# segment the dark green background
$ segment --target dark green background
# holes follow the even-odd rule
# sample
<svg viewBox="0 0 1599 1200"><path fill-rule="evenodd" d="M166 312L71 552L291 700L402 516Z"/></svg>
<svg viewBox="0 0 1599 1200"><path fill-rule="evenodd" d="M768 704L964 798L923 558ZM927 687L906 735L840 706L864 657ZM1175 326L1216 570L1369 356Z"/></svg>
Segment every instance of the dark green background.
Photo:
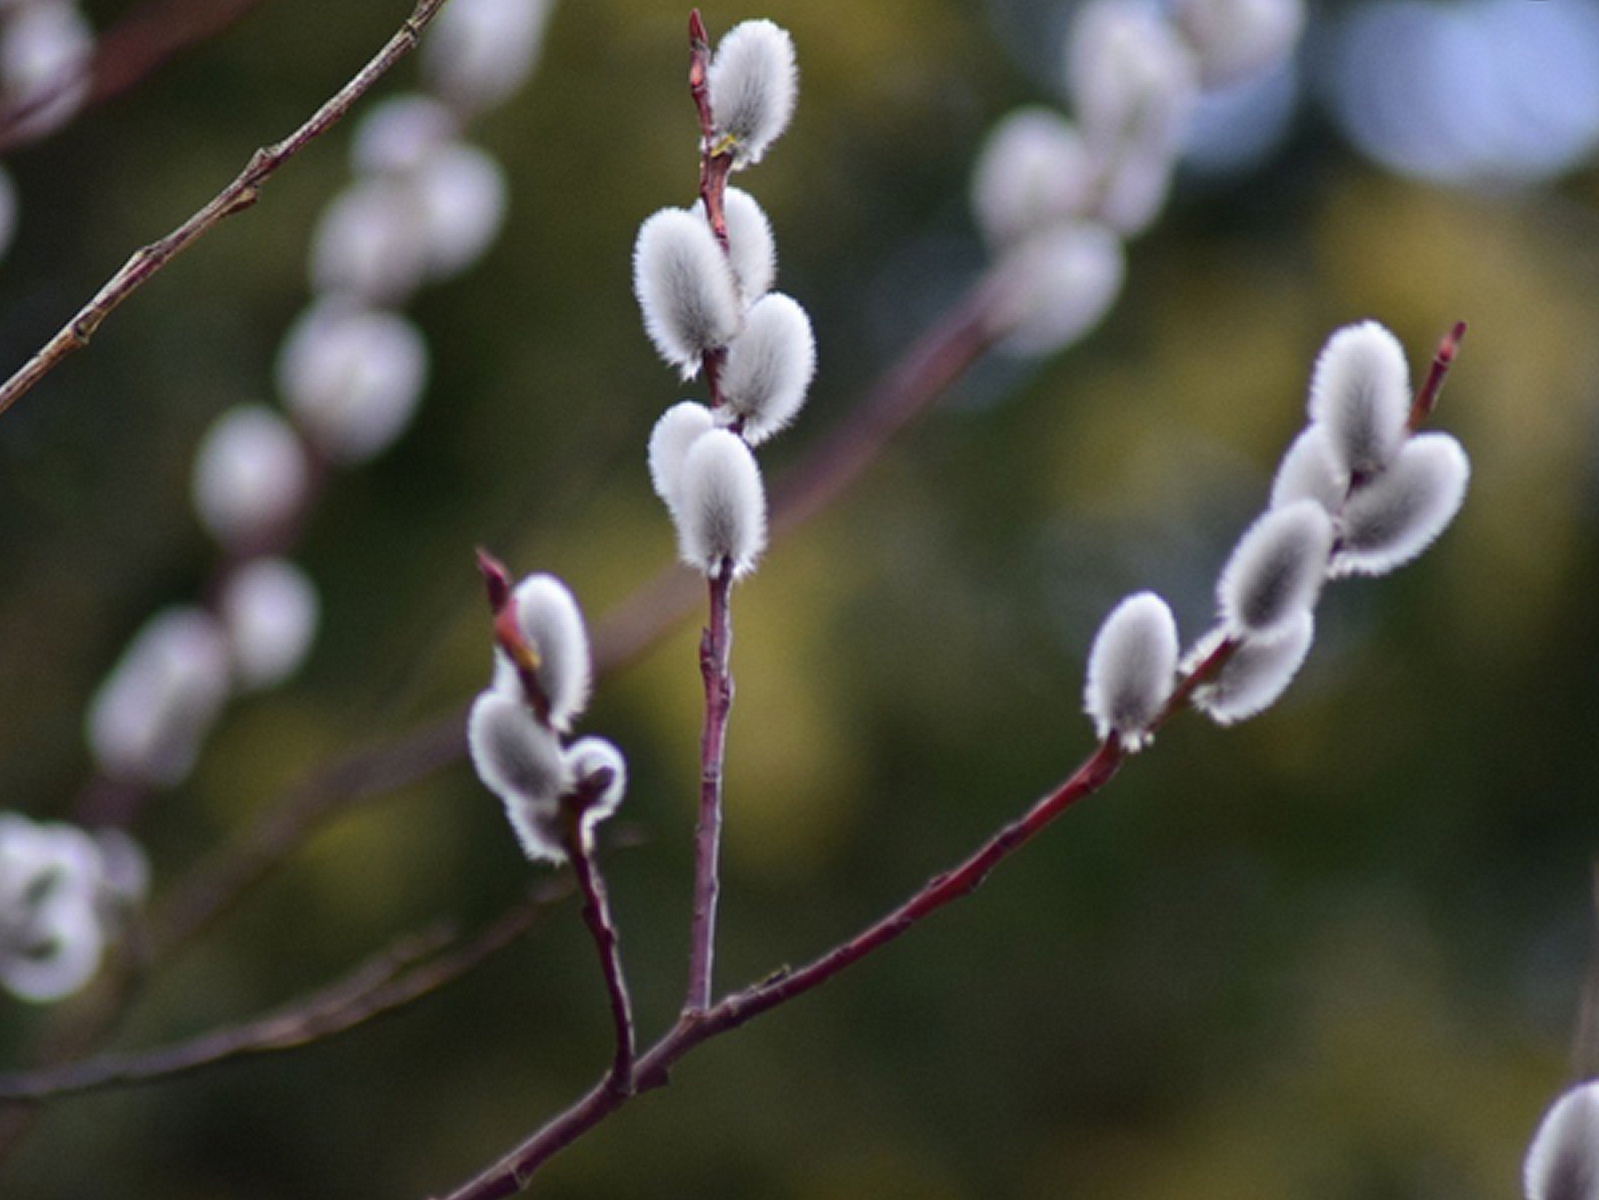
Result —
<svg viewBox="0 0 1599 1200"><path fill-rule="evenodd" d="M813 955L897 900L1061 778L1092 745L1078 696L1088 639L1119 595L1149 586L1170 599L1189 638L1204 630L1214 575L1300 421L1310 360L1333 327L1370 315L1400 333L1418 370L1455 318L1472 328L1438 422L1467 444L1476 472L1464 514L1432 554L1400 576L1330 589L1313 658L1282 705L1234 731L1189 717L968 901L823 991L695 1054L673 1080L552 1164L536 1195L814 1200L1512 1197L1531 1128L1566 1079L1591 947L1590 867L1599 832L1596 414L1599 178L1590 168L1550 190L1477 194L1404 182L1364 164L1307 108L1285 149L1247 179L1185 188L1154 233L1132 245L1123 301L1088 343L1036 366L989 361L907 436L848 499L780 548L737 595L722 984ZM640 219L694 194L695 127L684 84L684 10L646 0L565 0L534 83L476 130L514 185L506 234L484 265L416 302L436 368L423 416L396 451L331 486L299 555L322 585L326 620L312 664L291 686L231 708L192 780L141 818L160 886L319 763L458 707L486 682L487 636L470 549L485 541L521 570L555 570L597 614L671 560L671 528L649 489L642 449L653 419L685 390L651 354L630 295L629 252ZM114 316L94 342L0 422L0 803L41 817L66 812L88 768L80 717L98 679L153 607L195 594L214 555L187 508L188 462L206 424L231 403L269 398L276 342L304 300L304 245L319 208L348 177L339 130ZM483 971L403 1015L318 1049L136 1092L60 1103L0 1187L8 1197L424 1197L461 1181L589 1084L610 1053L593 951L571 906ZM757 11L706 10L712 33L765 14L793 30L804 78L795 126L744 183L765 205L779 236L781 283L815 318L821 366L807 413L762 459L773 474L825 433L983 261L963 196L983 131L1014 104L1050 97L1006 50L1049 24L1043 13L940 0L773 0ZM245 22L11 163L24 198L21 240L0 269L0 366L20 363L134 248L172 226L340 84L405 15L405 1L271 0ZM144 1046L263 1012L439 914L478 921L512 900L530 877L492 799L460 764L334 825L154 988L121 1043ZM623 815L645 845L615 856L610 882L645 1034L670 1023L683 987L699 692L691 628L601 687L583 727L625 747L635 778ZM0 1006L0 1047L10 1059L41 1025L38 1011Z"/></svg>

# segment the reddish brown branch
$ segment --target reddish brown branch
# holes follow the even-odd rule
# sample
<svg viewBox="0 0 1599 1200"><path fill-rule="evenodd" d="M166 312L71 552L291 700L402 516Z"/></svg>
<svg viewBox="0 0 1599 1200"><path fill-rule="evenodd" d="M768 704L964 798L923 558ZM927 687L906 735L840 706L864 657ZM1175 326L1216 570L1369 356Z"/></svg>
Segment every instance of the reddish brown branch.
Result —
<svg viewBox="0 0 1599 1200"><path fill-rule="evenodd" d="M1438 403L1444 383L1452 366L1467 327L1465 321L1457 321L1448 333L1441 339L1427 376L1415 397L1408 421L1408 428L1412 431L1419 429L1429 420Z"/></svg>
<svg viewBox="0 0 1599 1200"><path fill-rule="evenodd" d="M669 1032L636 1063L635 1078L639 1093L668 1084L670 1068L701 1043L737 1028L756 1017L818 987L907 932L940 909L975 890L999 864L1026 844L1073 804L1103 787L1115 774L1126 754L1114 737L1099 746L1068 780L1035 804L1024 816L1004 827L957 867L936 876L905 902L840 945L796 971L779 973L728 997L703 1012L685 1012ZM616 1111L631 1098L601 1083L487 1170L449 1194L447 1200L494 1200L521 1192L541 1165Z"/></svg>
<svg viewBox="0 0 1599 1200"><path fill-rule="evenodd" d="M683 1011L692 1013L706 1009L712 994L717 907L719 894L719 851L722 823L723 785L727 722L733 698L733 683L730 671L731 626L729 602L733 576L731 563L724 561L722 567L708 578L709 618L700 644L700 664L705 698L703 727L700 750L700 791L695 843L695 868L688 982Z"/></svg>
<svg viewBox="0 0 1599 1200"><path fill-rule="evenodd" d="M1118 737L1112 733L1056 791L1035 803L1023 816L1002 828L958 866L933 878L905 902L851 938L796 971L783 970L699 1012L689 1007L668 1033L637 1061L634 1078L638 1094L667 1085L671 1067L697 1046L818 987L906 933L935 912L975 890L998 865L1030 841L1073 804L1109 784L1127 755ZM522 1191L542 1164L611 1115L631 1097L610 1090L602 1083L529 1137L498 1162L450 1194L446 1200L496 1200ZM1196 691L1225 667L1240 643L1225 637L1212 651L1182 675L1150 728L1153 732L1190 705ZM1457 325L1440 347L1437 369L1423 386L1426 414L1431 412L1464 327Z"/></svg>
<svg viewBox="0 0 1599 1200"><path fill-rule="evenodd" d="M620 954L620 940L611 912L604 879L594 859L590 842L581 827L580 810L569 825L566 840L568 855L583 901L583 915L598 952L615 1034L615 1046L608 1085L612 1090L625 1094L633 1092L636 1036L629 993ZM609 786L608 778L599 789Z"/></svg>

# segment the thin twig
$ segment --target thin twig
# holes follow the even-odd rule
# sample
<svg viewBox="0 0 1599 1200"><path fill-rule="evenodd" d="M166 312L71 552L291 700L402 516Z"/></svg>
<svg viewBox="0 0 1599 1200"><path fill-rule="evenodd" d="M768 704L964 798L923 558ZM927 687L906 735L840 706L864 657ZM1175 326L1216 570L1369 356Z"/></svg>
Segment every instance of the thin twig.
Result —
<svg viewBox="0 0 1599 1200"><path fill-rule="evenodd" d="M564 888L517 904L470 940L458 941L446 927L436 927L403 939L336 982L259 1020L210 1032L182 1042L145 1052L109 1054L59 1067L0 1076L0 1101L37 1101L108 1088L166 1080L237 1059L302 1048L349 1031L406 1006L458 980L526 933L541 913L569 890Z"/></svg>
<svg viewBox="0 0 1599 1200"><path fill-rule="evenodd" d="M594 859L590 839L582 828L580 810L569 824L566 840L568 855L583 901L583 916L596 945L612 1016L616 1042L608 1084L613 1090L626 1094L634 1090L634 1068L636 1037L630 998L620 954L620 941L612 915L604 879Z"/></svg>
<svg viewBox="0 0 1599 1200"><path fill-rule="evenodd" d="M683 1011L691 1013L705 1010L712 996L717 908L719 893L719 851L722 822L723 784L727 722L733 698L733 683L730 670L731 622L729 599L733 578L731 563L726 561L708 578L709 616L700 644L700 663L705 699L704 723L700 749L700 791L695 843L695 869L688 982Z"/></svg>
<svg viewBox="0 0 1599 1200"><path fill-rule="evenodd" d="M634 1075L639 1094L668 1084L670 1068L700 1044L739 1027L758 1016L815 989L904 934L938 910L975 890L996 866L1026 844L1074 803L1099 790L1114 776L1126 753L1114 737L1101 744L1063 784L1033 805L1024 816L1004 827L957 867L937 875L902 904L843 943L798 970L781 972L730 996L703 1012L687 1012L637 1063ZM612 1090L602 1081L570 1108L558 1115L498 1162L448 1195L447 1200L496 1200L522 1191L542 1164L619 1109L630 1097Z"/></svg>
<svg viewBox="0 0 1599 1200"><path fill-rule="evenodd" d="M0 415L68 356L87 345L102 323L118 306L185 249L225 219L255 204L265 183L309 143L339 121L382 76L417 45L421 33L441 9L447 0L417 0L415 8L381 50L346 84L295 131L280 141L257 150L237 177L177 229L136 252L76 315L0 388Z"/></svg>
<svg viewBox="0 0 1599 1200"><path fill-rule="evenodd" d="M1467 328L1465 321L1457 321L1446 335L1441 339L1426 378L1415 396L1408 420L1408 428L1412 431L1420 429L1430 418L1438 403L1445 382Z"/></svg>

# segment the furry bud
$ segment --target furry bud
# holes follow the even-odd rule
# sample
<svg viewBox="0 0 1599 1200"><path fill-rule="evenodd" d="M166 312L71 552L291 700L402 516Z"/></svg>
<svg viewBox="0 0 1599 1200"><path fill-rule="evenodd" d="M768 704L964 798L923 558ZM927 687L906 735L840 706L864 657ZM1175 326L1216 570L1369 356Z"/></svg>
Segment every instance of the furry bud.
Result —
<svg viewBox="0 0 1599 1200"><path fill-rule="evenodd" d="M304 661L314 638L321 610L316 587L303 570L282 558L257 558L231 572L223 588L219 608L228 636L238 681L244 690L258 690L274 686L292 676Z"/></svg>
<svg viewBox="0 0 1599 1200"><path fill-rule="evenodd" d="M614 814L625 794L627 782L626 760L618 748L607 740L596 737L586 737L573 742L565 751L565 769L572 788L580 787L586 779L602 770L610 773L610 780L603 792L588 805L583 814L583 826L585 831Z"/></svg>
<svg viewBox="0 0 1599 1200"><path fill-rule="evenodd" d="M526 704L493 688L481 694L472 707L468 728L470 757L482 782L503 801L508 818L529 860L561 862L567 858L555 823L559 800L568 778L562 750L554 732L538 724Z"/></svg>
<svg viewBox="0 0 1599 1200"><path fill-rule="evenodd" d="M1284 455L1273 482L1270 501L1270 508L1281 508L1298 500L1307 499L1317 502L1330 514L1335 515L1341 510L1349 492L1349 477L1334 457L1326 427L1313 423L1301 432Z"/></svg>
<svg viewBox="0 0 1599 1200"><path fill-rule="evenodd" d="M586 705L591 685L592 667L587 631L579 606L567 586L551 574L533 574L518 584L512 595L517 624L524 641L538 659L534 673L548 708L551 728L564 733ZM526 703L519 677L503 653L497 652L495 688Z"/></svg>
<svg viewBox="0 0 1599 1200"><path fill-rule="evenodd" d="M1036 106L1019 109L1001 120L989 134L981 150L973 176L971 202L978 225L991 246L1000 247L1086 213L1092 200L1098 170L1077 128L1052 109Z"/></svg>
<svg viewBox="0 0 1599 1200"><path fill-rule="evenodd" d="M1338 551L1332 563L1332 575L1382 575L1408 562L1423 552L1450 524L1463 502L1470 474L1469 460L1459 443L1446 433L1427 433L1410 438L1388 469L1353 492L1340 515Z"/></svg>
<svg viewBox="0 0 1599 1200"><path fill-rule="evenodd" d="M1270 638L1286 632L1297 613L1313 609L1327 572L1328 557L1333 541L1333 523L1324 509L1313 500L1301 500L1267 512L1243 535L1223 571L1218 586L1219 606L1228 636Z"/></svg>
<svg viewBox="0 0 1599 1200"><path fill-rule="evenodd" d="M731 267L706 222L687 210L666 208L649 217L640 228L634 251L634 287L648 334L662 358L679 369L684 380L698 373L704 353L726 346L739 333L742 311Z"/></svg>
<svg viewBox="0 0 1599 1200"><path fill-rule="evenodd" d="M1063 349L1091 330L1107 313L1121 290L1125 269L1121 243L1111 232L1097 224L1079 222L1063 224L1016 244L995 268L995 285L1002 291L994 319L995 331L1009 334L1002 347L1017 355L1044 355Z"/></svg>
<svg viewBox="0 0 1599 1200"><path fill-rule="evenodd" d="M776 272L776 253L775 240L769 220L754 197L740 188L727 187L724 194L723 212L728 238L728 255L741 299L747 307L772 289ZM703 218L705 214L703 202L697 202L694 211Z"/></svg>
<svg viewBox="0 0 1599 1200"><path fill-rule="evenodd" d="M456 135L460 122L448 107L432 97L419 94L408 94L389 98L372 107L356 126L351 141L351 163L356 172L363 174L402 173L417 169L432 153Z"/></svg>
<svg viewBox="0 0 1599 1200"><path fill-rule="evenodd" d="M708 70L707 85L714 126L713 143L731 150L735 170L759 163L771 143L783 132L791 119L797 96L797 71L794 46L790 34L767 19L742 22L727 33L719 43Z"/></svg>
<svg viewBox="0 0 1599 1200"><path fill-rule="evenodd" d="M313 305L295 321L285 338L277 360L277 382L286 406L314 444L327 456L344 463L362 462L380 453L404 432L414 415L427 382L429 363L426 341L413 323L398 314L370 309L336 297Z"/></svg>
<svg viewBox="0 0 1599 1200"><path fill-rule="evenodd" d="M478 148L454 142L432 153L410 179L420 208L428 278L435 280L452 278L478 262L500 231L508 204L508 187L503 169L495 158Z"/></svg>
<svg viewBox="0 0 1599 1200"><path fill-rule="evenodd" d="M1090 143L1101 154L1113 155L1131 143L1150 150L1169 150L1174 147L1197 94L1197 69L1193 54L1154 7L1131 0L1093 0L1076 11L1067 53L1068 85L1076 112Z"/></svg>
<svg viewBox="0 0 1599 1200"><path fill-rule="evenodd" d="M1223 726L1255 716L1273 704L1283 694L1305 660L1314 638L1314 618L1310 609L1301 609L1289 618L1279 635L1264 639L1250 638L1237 645L1223 666L1193 692L1192 701L1195 707ZM1183 671L1193 670L1216 650L1227 635L1225 628L1217 628L1200 641L1183 661Z"/></svg>
<svg viewBox="0 0 1599 1200"><path fill-rule="evenodd" d="M715 427L715 419L709 409L697 402L683 401L667 410L655 424L649 441L648 460L652 486L669 510L677 511L683 462L692 444L703 434Z"/></svg>
<svg viewBox="0 0 1599 1200"><path fill-rule="evenodd" d="M680 473L677 508L673 513L678 530L682 561L711 576L721 570L724 562L730 563L735 578L749 574L766 544L766 501L760 471L747 444L728 430L714 429L698 438L686 453Z"/></svg>
<svg viewBox="0 0 1599 1200"><path fill-rule="evenodd" d="M192 498L200 521L223 546L236 550L253 548L282 530L305 502L309 485L309 468L301 442L289 425L273 411L261 405L241 405L227 411L212 424L197 450L192 479Z"/></svg>
<svg viewBox="0 0 1599 1200"><path fill-rule="evenodd" d="M325 207L313 234L310 255L310 275L315 290L325 294L337 293L376 304L396 304L404 301L425 279L429 270L429 230L427 213L410 181L386 176L367 176L347 187Z"/></svg>
<svg viewBox="0 0 1599 1200"><path fill-rule="evenodd" d="M81 989L93 977L101 961L105 938L97 902L103 897L102 859L94 840L81 829L64 823L36 824L17 813L0 813L0 984L19 998L37 1003L55 1002Z"/></svg>
<svg viewBox="0 0 1599 1200"><path fill-rule="evenodd" d="M166 609L152 617L134 638L94 696L87 715L87 738L100 769L111 778L168 787L181 782L192 768L201 745L229 692L231 669L228 641L216 618L196 607Z"/></svg>
<svg viewBox="0 0 1599 1200"><path fill-rule="evenodd" d="M1089 657L1085 693L1085 709L1094 722L1097 736L1103 741L1115 733L1130 752L1138 750L1149 740L1148 728L1173 692L1178 652L1178 635L1175 620L1165 601L1151 592L1142 592L1123 600L1108 616L1098 632Z"/></svg>
<svg viewBox="0 0 1599 1200"><path fill-rule="evenodd" d="M1180 0L1173 13L1177 24L1198 55L1202 81L1208 87L1223 87L1280 63L1289 56L1305 25L1306 13L1304 0Z"/></svg>
<svg viewBox="0 0 1599 1200"><path fill-rule="evenodd" d="M743 433L748 444L755 446L789 425L802 406L815 370L816 352L811 323L803 308L791 298L779 293L767 293L747 311L744 330L730 345L721 377L721 391L729 413L743 419Z"/></svg>
<svg viewBox="0 0 1599 1200"><path fill-rule="evenodd" d="M1546 1114L1530 1147L1522 1170L1526 1200L1592 1200L1599 1192L1599 1082L1588 1082L1564 1093Z"/></svg>
<svg viewBox="0 0 1599 1200"><path fill-rule="evenodd" d="M648 448L648 462L652 485L656 493L672 512L678 509L683 462L694 441L716 426L715 418L708 408L694 401L683 401L668 409L657 421L651 432Z"/></svg>
<svg viewBox="0 0 1599 1200"><path fill-rule="evenodd" d="M1403 348L1393 334L1373 320L1339 329L1327 342L1315 364L1310 388L1309 411L1312 418L1326 427L1333 456L1344 472L1354 476L1372 476L1387 466L1404 442L1411 401L1408 370Z"/></svg>
<svg viewBox="0 0 1599 1200"><path fill-rule="evenodd" d="M431 89L450 101L457 110L476 113L498 105L510 97L530 75L537 61L553 0L452 0L439 14L421 45L421 69Z"/></svg>

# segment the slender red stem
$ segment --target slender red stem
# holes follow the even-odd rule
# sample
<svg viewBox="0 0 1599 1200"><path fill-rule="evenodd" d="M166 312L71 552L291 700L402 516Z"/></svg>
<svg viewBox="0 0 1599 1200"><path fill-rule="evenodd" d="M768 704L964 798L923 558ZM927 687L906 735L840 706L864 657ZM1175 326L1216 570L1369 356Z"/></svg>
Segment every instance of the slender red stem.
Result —
<svg viewBox="0 0 1599 1200"><path fill-rule="evenodd" d="M1427 376L1414 399L1408 422L1408 428L1412 431L1419 429L1429 420L1438 403L1442 390L1467 328L1465 321L1457 321L1446 335L1441 339Z"/></svg>
<svg viewBox="0 0 1599 1200"><path fill-rule="evenodd" d="M1068 779L1019 818L999 831L957 867L935 876L908 900L845 942L798 970L780 973L731 995L704 1012L685 1012L669 1032L637 1061L634 1078L639 1093L669 1083L669 1069L697 1046L822 985L907 932L935 912L976 889L999 864L1031 840L1072 805L1108 784L1126 755L1115 737L1100 745ZM630 1098L602 1082L486 1171L448 1195L447 1200L495 1200L523 1191L541 1165L618 1109Z"/></svg>
<svg viewBox="0 0 1599 1200"><path fill-rule="evenodd" d="M567 849L573 872L583 897L583 916L597 947L615 1031L616 1045L607 1087L622 1095L632 1093L636 1039L630 999L619 950L619 937L611 913L607 891L587 837L580 829L580 815L569 826Z"/></svg>
<svg viewBox="0 0 1599 1200"><path fill-rule="evenodd" d="M701 155L699 179L699 192L709 224L720 246L725 253L729 246L724 206L726 184L733 162L732 152L716 144L714 117L709 103L708 76L711 54L707 32L699 11L695 9L691 12L689 27L690 51L690 91L699 119L701 134Z"/></svg>
<svg viewBox="0 0 1599 1200"><path fill-rule="evenodd" d="M688 983L684 1007L686 1013L701 1012L709 1005L712 991L716 922L719 887L719 850L721 834L725 748L728 717L733 699L733 684L729 664L731 639L730 596L732 581L731 563L726 562L708 579L709 617L701 638L700 663L705 699L705 714L700 749L700 794L695 846L695 872Z"/></svg>

